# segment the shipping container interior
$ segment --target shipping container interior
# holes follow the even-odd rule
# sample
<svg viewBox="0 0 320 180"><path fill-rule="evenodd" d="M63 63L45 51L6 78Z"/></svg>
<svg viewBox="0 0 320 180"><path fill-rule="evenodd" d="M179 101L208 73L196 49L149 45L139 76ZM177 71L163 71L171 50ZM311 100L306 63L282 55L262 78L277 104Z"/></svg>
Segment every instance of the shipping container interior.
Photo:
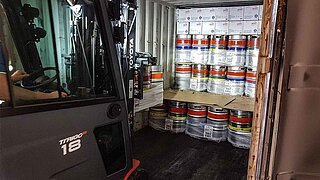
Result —
<svg viewBox="0 0 320 180"><path fill-rule="evenodd" d="M157 58L157 65L163 66L163 75L164 99L168 101L172 100L176 101L218 106L228 110L233 110L232 114L239 111L251 113L251 119L254 106L254 88L252 97L245 97L236 93L235 94L200 92L190 89L186 91L177 90L175 82L175 74L177 62L176 49L177 36L182 34L195 36L198 35L228 35L229 39L234 35L241 35L246 39L251 35L260 35L263 10L263 0L145 0L138 0L136 35L136 52L148 52ZM134 143L134 153L137 158L141 160L143 166L148 172L152 179L247 179L247 174L250 140L244 148L233 147L230 143L217 141L213 142L209 140L193 136L189 137L183 133L178 134L154 130L150 127L146 127L140 130L135 133L136 137ZM146 111L136 115L135 119L143 119L148 120L148 113ZM229 66L228 71L232 70L234 65L222 64L225 66ZM235 66L243 66L249 71L250 67L240 64ZM255 12L247 12L250 6ZM190 68L192 63L187 62L181 64L189 64ZM211 7L215 11L216 14L210 11ZM204 64L209 65L205 61L198 64ZM245 126L240 129L246 131ZM227 24L224 30L223 23ZM225 8L229 12L223 12Z"/></svg>

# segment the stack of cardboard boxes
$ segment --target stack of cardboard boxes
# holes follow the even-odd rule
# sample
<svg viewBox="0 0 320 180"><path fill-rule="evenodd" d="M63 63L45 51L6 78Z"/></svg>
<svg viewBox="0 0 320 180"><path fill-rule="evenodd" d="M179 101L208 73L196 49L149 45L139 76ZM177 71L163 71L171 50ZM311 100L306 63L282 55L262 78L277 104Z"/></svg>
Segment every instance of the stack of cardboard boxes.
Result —
<svg viewBox="0 0 320 180"><path fill-rule="evenodd" d="M248 6L226 7L201 8L183 9L177 9L177 34L203 34L207 35L213 34L226 35L241 34L246 35L257 34L261 34L261 23L263 11L263 6L259 5L255 6Z"/></svg>

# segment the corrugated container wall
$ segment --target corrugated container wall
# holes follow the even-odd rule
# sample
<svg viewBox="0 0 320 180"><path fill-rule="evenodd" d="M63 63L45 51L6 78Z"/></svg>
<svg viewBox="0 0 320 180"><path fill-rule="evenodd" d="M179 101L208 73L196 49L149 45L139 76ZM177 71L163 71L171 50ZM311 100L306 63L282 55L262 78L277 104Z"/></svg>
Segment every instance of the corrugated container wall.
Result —
<svg viewBox="0 0 320 180"><path fill-rule="evenodd" d="M158 58L158 65L162 65L164 68L164 88L166 89L170 87L171 78L173 77L172 71L174 63L174 53L175 39L176 29L175 8L167 4L162 3L158 1L146 0L138 0L138 5L136 33L136 52L150 52L153 56Z"/></svg>

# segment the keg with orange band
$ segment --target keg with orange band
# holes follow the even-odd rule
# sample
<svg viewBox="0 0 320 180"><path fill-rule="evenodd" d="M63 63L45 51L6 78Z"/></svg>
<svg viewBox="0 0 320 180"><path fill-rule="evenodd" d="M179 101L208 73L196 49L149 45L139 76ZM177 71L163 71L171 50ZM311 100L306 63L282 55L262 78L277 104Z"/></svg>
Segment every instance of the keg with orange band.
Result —
<svg viewBox="0 0 320 180"><path fill-rule="evenodd" d="M177 120L185 120L187 116L187 104L183 102L174 101L170 101L169 103L168 116L170 119Z"/></svg>
<svg viewBox="0 0 320 180"><path fill-rule="evenodd" d="M163 82L163 71L162 73L163 69L162 66L151 66L151 83L156 83Z"/></svg>

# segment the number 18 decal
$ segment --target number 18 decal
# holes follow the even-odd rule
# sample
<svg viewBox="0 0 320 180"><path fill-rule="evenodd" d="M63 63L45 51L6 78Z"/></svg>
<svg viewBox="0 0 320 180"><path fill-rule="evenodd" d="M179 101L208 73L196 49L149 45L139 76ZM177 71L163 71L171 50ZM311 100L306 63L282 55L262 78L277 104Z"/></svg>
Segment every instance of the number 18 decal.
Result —
<svg viewBox="0 0 320 180"><path fill-rule="evenodd" d="M84 132L77 134L76 135L65 138L59 141L62 150L62 154L64 155L68 155L66 154L71 153L80 149L81 147L81 139L83 136L83 135L87 134L87 131L84 131Z"/></svg>

